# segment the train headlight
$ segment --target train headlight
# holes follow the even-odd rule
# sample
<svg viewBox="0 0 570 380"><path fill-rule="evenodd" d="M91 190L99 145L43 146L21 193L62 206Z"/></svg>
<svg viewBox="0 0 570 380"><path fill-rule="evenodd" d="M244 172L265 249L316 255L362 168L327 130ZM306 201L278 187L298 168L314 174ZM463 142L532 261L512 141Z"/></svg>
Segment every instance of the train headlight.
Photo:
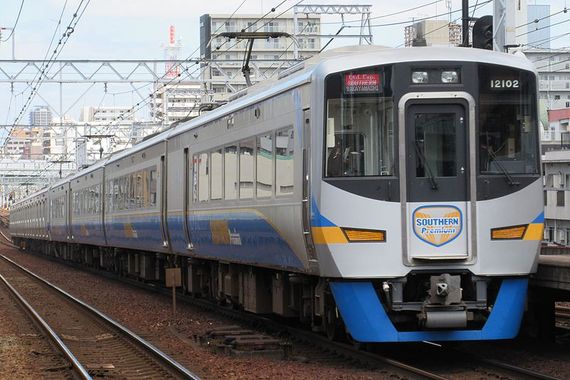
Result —
<svg viewBox="0 0 570 380"><path fill-rule="evenodd" d="M442 83L459 83L459 75L457 71L442 71L441 75L441 79Z"/></svg>
<svg viewBox="0 0 570 380"><path fill-rule="evenodd" d="M386 242L386 231L378 230L359 229L353 228L341 228L346 237L349 242Z"/></svg>
<svg viewBox="0 0 570 380"><path fill-rule="evenodd" d="M416 71L412 72L412 82L415 84L425 84L429 82L429 76L427 71Z"/></svg>
<svg viewBox="0 0 570 380"><path fill-rule="evenodd" d="M523 238L528 227L527 223L523 225L511 226L507 227L495 228L491 230L491 240L519 240Z"/></svg>

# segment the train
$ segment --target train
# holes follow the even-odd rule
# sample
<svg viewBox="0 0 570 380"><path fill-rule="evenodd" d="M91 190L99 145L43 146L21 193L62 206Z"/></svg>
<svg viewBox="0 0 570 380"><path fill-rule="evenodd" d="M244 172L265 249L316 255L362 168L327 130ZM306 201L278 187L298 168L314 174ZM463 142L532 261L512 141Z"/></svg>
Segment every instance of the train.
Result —
<svg viewBox="0 0 570 380"><path fill-rule="evenodd" d="M277 79L258 84L234 94L230 102L102 160L11 205L10 232L14 243L23 248L150 282L164 283L166 268L179 268L183 291L252 312L296 320L334 340L344 337L364 343L509 339L518 335L524 310L529 275L536 270L544 223L537 103L537 75L532 63L523 56L470 48L427 47L394 48L352 46L331 50L283 70Z"/></svg>

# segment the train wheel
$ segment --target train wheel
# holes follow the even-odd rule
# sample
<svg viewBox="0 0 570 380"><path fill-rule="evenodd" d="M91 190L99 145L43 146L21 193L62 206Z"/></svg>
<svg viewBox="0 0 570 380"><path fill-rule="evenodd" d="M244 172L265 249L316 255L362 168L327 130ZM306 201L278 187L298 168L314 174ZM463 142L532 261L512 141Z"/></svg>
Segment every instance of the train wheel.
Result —
<svg viewBox="0 0 570 380"><path fill-rule="evenodd" d="M325 314L323 317L323 325L324 331L328 339L332 341L338 340L341 335L342 331L342 323L339 317L337 309L332 302L327 302L325 309Z"/></svg>

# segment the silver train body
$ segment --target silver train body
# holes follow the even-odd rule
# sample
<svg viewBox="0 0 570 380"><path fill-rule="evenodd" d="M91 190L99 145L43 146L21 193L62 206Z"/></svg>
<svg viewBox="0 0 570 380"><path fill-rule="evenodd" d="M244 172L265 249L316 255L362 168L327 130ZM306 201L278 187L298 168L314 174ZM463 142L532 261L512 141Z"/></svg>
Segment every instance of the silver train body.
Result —
<svg viewBox="0 0 570 380"><path fill-rule="evenodd" d="M504 339L517 335L524 308L528 275L535 270L544 217L540 173L535 69L522 57L473 49L424 48L396 49L350 47L331 51L284 72L279 80L249 88L228 104L119 153L18 202L12 207L10 228L13 239L23 246L150 280L163 280L163 267L181 266L186 291L238 304L250 311L297 317L334 338L343 327L357 342Z"/></svg>

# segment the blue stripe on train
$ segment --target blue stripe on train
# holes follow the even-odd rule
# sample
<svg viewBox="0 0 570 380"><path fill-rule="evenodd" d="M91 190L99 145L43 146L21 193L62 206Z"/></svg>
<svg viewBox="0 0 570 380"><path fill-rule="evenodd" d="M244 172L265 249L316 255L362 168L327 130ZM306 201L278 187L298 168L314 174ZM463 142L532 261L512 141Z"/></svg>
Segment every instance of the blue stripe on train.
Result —
<svg viewBox="0 0 570 380"><path fill-rule="evenodd" d="M191 233L191 238L197 256L204 256L252 264L279 266L281 267L303 269L303 264L288 244L268 221L259 213L252 211L240 211L242 212L192 214L189 219L189 226ZM225 238L229 237L229 242L225 239L213 239L213 232L217 228L219 235ZM228 236L224 236L226 227Z"/></svg>
<svg viewBox="0 0 570 380"><path fill-rule="evenodd" d="M149 251L164 251L163 239L160 227L160 218L157 214L156 216L146 216L143 218L125 218L115 217L111 220L108 220L106 224L107 237L109 245L119 247L137 249Z"/></svg>
<svg viewBox="0 0 570 380"><path fill-rule="evenodd" d="M192 214L189 218L189 227L194 248L192 252L193 256L218 259L251 264L277 266L285 268L304 269L303 264L288 244L273 227L260 213L252 212ZM109 245L121 247L145 250L163 250L159 216L154 216L143 219L123 219L115 218L107 224L107 236ZM182 217L170 217L168 221L171 243L175 252L187 254L186 240L184 233ZM231 241L214 241L212 234L212 222L223 222L217 226L227 227L227 234ZM136 232L136 237L127 237L125 227L128 233Z"/></svg>
<svg viewBox="0 0 570 380"><path fill-rule="evenodd" d="M399 332L395 327L385 311L371 282L331 282L330 286L335 300L347 328L354 339L361 342L391 342L418 341L481 340L510 339L515 337L519 330L523 313L528 283L528 279L504 279L502 283L490 316L481 330L413 331Z"/></svg>

